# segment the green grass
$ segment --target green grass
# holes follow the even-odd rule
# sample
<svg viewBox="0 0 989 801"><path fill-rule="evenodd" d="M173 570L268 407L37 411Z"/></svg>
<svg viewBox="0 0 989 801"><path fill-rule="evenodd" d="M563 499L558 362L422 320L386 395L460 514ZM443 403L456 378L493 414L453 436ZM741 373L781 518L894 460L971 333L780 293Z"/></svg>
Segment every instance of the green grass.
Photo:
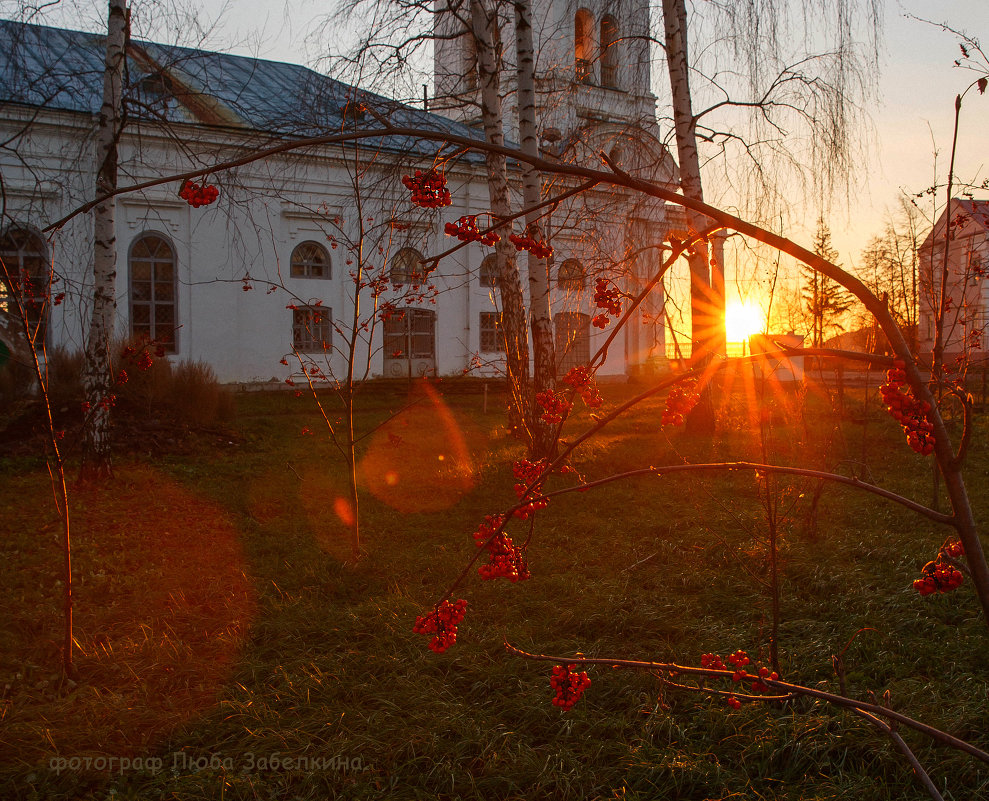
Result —
<svg viewBox="0 0 989 801"><path fill-rule="evenodd" d="M411 629L416 615L436 602L473 552L471 534L483 516L513 503L510 461L523 452L504 432L498 395L483 415L480 398L454 382L363 442L362 562L347 566L347 534L333 503L347 492L341 460L323 436L311 401L285 393L240 395L235 436L157 459L120 459L114 485L72 492L80 681L73 687L59 680L58 526L44 472L33 459L5 459L0 502L0 798L117 799L424 798L912 799L925 797L891 742L848 714L804 700L779 708L747 705L734 712L718 700L661 687L656 677L596 668L584 699L567 714L550 705L549 668L506 655L502 641L543 653L699 662L700 653L745 650L765 658L770 621L765 588L765 517L753 474L647 477L559 499L538 515L529 552L533 578L523 583L470 581L456 593L471 603L456 646L436 656ZM909 586L947 533L892 504L843 489L825 489L814 530L805 523L812 482L779 480L778 489L790 512L782 524L783 606L780 643L784 678L836 690L830 659L858 632L845 654L850 694L890 692L896 709L989 748L989 633L968 585L950 596L921 599ZM848 396L844 417L833 416L827 399L812 394L779 401L769 448L777 461L868 472L877 483L926 502L932 494L929 461L913 456L890 420ZM574 464L587 479L641 466L719 459L760 459L760 444L740 399L725 411L713 442L659 428L659 401L649 401L578 452ZM989 796L988 767L908 732L905 736L950 800ZM359 422L366 431L407 402L403 385L371 389ZM978 517L985 522L986 430L981 420L968 469ZM58 759L159 758L162 769L85 770ZM628 395L627 387L604 387L606 409ZM579 431L588 419L582 410L567 430ZM511 534L522 541L528 528L515 522Z"/></svg>

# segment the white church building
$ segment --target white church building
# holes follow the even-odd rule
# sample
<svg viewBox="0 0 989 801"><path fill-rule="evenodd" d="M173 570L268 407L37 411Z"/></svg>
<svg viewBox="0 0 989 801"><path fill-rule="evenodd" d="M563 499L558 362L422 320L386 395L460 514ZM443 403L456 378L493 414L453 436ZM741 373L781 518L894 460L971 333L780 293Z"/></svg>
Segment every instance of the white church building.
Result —
<svg viewBox="0 0 989 801"><path fill-rule="evenodd" d="M221 192L215 203L195 209L179 196L178 180L117 197L117 335L121 341L148 338L174 358L206 361L223 382L280 382L300 376L299 354L331 377L343 375L349 338L357 331L358 376L499 374L502 362L493 249L474 242L443 258L427 280L420 275L421 263L458 244L443 232L445 224L474 214L485 227L488 196L483 155L416 138L390 136L288 150L205 178ZM469 38L456 35L455 20L439 16L435 81L427 112L342 84L301 66L138 41L128 44L125 107L128 121L120 140L119 186L127 186L214 165L302 139L377 126L377 114L396 125L481 139ZM95 195L95 131L102 93L104 36L13 22L0 22L0 172L0 255L11 274L23 276L28 314L46 348L81 349L88 320L87 289L91 287L92 219L83 213L53 232L44 230ZM602 150L632 173L660 182L676 182L676 167L660 141L651 91L645 0L575 6L556 0L535 2L539 127L545 156L599 167ZM668 232L683 225L661 201L597 189L559 205L543 220L554 251L549 264L560 367L586 363L606 334L592 326L594 279L604 275L630 293L655 273ZM662 293L656 293L612 346L599 374L627 375L663 364L665 349ZM453 205L431 211L415 208L401 177L434 167L445 173ZM0 284L0 317L10 312L10 287ZM545 180L547 197L570 186L551 176ZM511 112L506 135L515 138ZM525 288L527 263L519 260Z"/></svg>

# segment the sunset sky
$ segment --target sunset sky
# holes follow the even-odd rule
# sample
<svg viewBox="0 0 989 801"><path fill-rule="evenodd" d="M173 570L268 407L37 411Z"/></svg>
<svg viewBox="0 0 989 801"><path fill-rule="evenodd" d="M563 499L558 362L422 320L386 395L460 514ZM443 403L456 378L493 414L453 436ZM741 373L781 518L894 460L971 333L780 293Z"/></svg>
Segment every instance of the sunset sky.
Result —
<svg viewBox="0 0 989 801"><path fill-rule="evenodd" d="M875 129L871 141L869 161L863 165L851 206L844 210L840 202L830 214L835 243L847 264L880 228L887 209L895 208L900 190L921 191L932 183L934 150L939 150L938 164L946 174L955 96L976 77L952 66L960 54L955 36L905 15L910 14L948 24L984 41L989 37L989 0L885 0L886 16L879 88L880 105L873 114ZM236 0L223 13L224 0L203 0L198 4L206 15L221 20L209 43L238 52L273 59L305 63L321 55L312 40L305 41L316 20L324 17L333 4L311 0ZM967 98L963 110L956 172L962 178L983 180L989 176L986 165L989 140L984 122L989 119L989 95L980 98L973 90ZM817 212L806 209L807 225L812 228Z"/></svg>
<svg viewBox="0 0 989 801"><path fill-rule="evenodd" d="M908 17L914 15L942 22L984 41L989 34L989 0L886 0L878 105L871 114L874 127L867 137L867 154L855 176L849 203L836 198L827 214L835 245L845 266L853 266L870 237L880 233L885 217L896 208L901 194L921 192L934 182L934 157L937 152L938 180L945 180L950 149L954 98L978 76L953 66L960 54L957 37L934 26ZM211 29L201 46L272 59L313 65L326 52L325 40L312 34L318 21L324 20L334 4L315 0L180 0L171 7L196 9L202 23ZM989 177L986 123L989 119L989 94L980 97L974 90L967 95L962 112L956 171L960 179L979 183ZM190 33L174 21L181 16L151 12L149 4L137 4L136 36L188 43ZM82 4L82 13L70 12L67 2L45 13L43 22L98 30L106 3L93 1ZM807 245L819 210L812 201L795 203L791 237ZM742 295L750 293L753 282L742 277L733 283L729 275L729 285ZM0 13L8 17L17 3L0 1Z"/></svg>

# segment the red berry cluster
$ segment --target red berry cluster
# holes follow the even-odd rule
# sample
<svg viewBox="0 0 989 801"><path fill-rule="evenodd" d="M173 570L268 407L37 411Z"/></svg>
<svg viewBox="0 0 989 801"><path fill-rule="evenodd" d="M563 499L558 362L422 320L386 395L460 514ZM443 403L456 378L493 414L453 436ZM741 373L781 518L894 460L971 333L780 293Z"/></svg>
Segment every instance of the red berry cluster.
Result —
<svg viewBox="0 0 989 801"><path fill-rule="evenodd" d="M434 611L424 616L417 616L413 631L418 634L435 635L429 644L429 648L436 653L443 653L456 641L457 627L464 617L467 604L466 600L460 599L453 603L447 600L442 601Z"/></svg>
<svg viewBox="0 0 989 801"><path fill-rule="evenodd" d="M620 316L622 311L620 299L621 293L607 278L600 278L596 280L594 299L596 307L606 311L593 318L592 322L594 326L603 329L610 324L610 315L616 317Z"/></svg>
<svg viewBox="0 0 989 801"><path fill-rule="evenodd" d="M555 696L552 703L564 711L571 709L577 702L591 683L585 670L579 673L574 671L575 666L555 665L552 670L552 675L550 680L551 686L555 691Z"/></svg>
<svg viewBox="0 0 989 801"><path fill-rule="evenodd" d="M587 366L574 366L563 378L563 382L574 388L580 395L586 406L590 408L598 408L602 405L603 400L593 378L593 373Z"/></svg>
<svg viewBox="0 0 989 801"><path fill-rule="evenodd" d="M445 226L445 233L450 236L454 236L464 242L479 242L484 245L493 246L502 239L494 230L482 234L477 224L477 215L461 216L455 223L448 222Z"/></svg>
<svg viewBox="0 0 989 801"><path fill-rule="evenodd" d="M941 552L946 556L953 558L959 558L965 555L964 547L960 541L951 541L942 546Z"/></svg>
<svg viewBox="0 0 989 801"><path fill-rule="evenodd" d="M143 372L148 370L152 365L154 360L149 350L151 342L139 348L135 348L130 346L126 346L122 349L121 354L122 360L129 362L137 367L137 369ZM162 357L165 355L164 345L156 345L155 352L157 356ZM126 371L120 371L126 375Z"/></svg>
<svg viewBox="0 0 989 801"><path fill-rule="evenodd" d="M953 591L963 583L963 574L951 564L950 559L964 556L964 550L960 541L953 541L945 544L940 550L935 560L927 563L922 569L923 578L913 581L913 588L922 596Z"/></svg>
<svg viewBox="0 0 989 801"><path fill-rule="evenodd" d="M527 487L539 478L546 465L546 461L531 462L526 459L513 462L513 474L518 482L513 486L518 498L523 499ZM514 516L522 520L527 520L534 512L547 507L548 501L544 498L532 500L526 505L516 510ZM537 493L540 489L541 484L537 484L532 491Z"/></svg>
<svg viewBox="0 0 989 801"><path fill-rule="evenodd" d="M540 418L546 425L553 425L561 423L568 415L572 408L572 402L561 396L551 390L546 390L537 394L535 399L537 404L544 410Z"/></svg>
<svg viewBox="0 0 989 801"><path fill-rule="evenodd" d="M553 247L547 243L538 241L529 235L523 235L511 234L509 237L510 242L514 245L517 251L528 251L538 258L549 258L553 253Z"/></svg>
<svg viewBox="0 0 989 801"><path fill-rule="evenodd" d="M219 195L218 187L204 183L200 185L193 181L187 180L183 184L179 192L179 197L186 201L189 205L195 208L209 205L215 201Z"/></svg>
<svg viewBox="0 0 989 801"><path fill-rule="evenodd" d="M513 583L530 578L530 574L523 550L515 546L510 536L503 531L492 537L505 519L499 515L488 515L473 536L477 547L486 549L489 555L489 561L477 570L483 581L501 577L507 578Z"/></svg>
<svg viewBox="0 0 989 801"><path fill-rule="evenodd" d="M413 204L422 208L432 209L446 207L452 204L451 194L446 185L446 179L444 174L432 169L426 171L416 170L414 176L403 176L402 184L412 192L411 200Z"/></svg>
<svg viewBox="0 0 989 801"><path fill-rule="evenodd" d="M745 667L750 664L751 660L745 651L740 649L728 656L727 660L733 667L732 681L736 683L747 681L751 681L751 689L752 693L767 692L771 689L763 680L778 680L779 677L777 673L764 666L759 667L756 675L749 674ZM728 670L720 656L710 653L706 653L701 656L701 667L712 670ZM732 694L726 701L733 708L738 709L741 705L740 701Z"/></svg>
<svg viewBox="0 0 989 801"><path fill-rule="evenodd" d="M620 291L607 278L598 278L595 287L594 301L597 308L605 309L612 316L619 316L621 313Z"/></svg>
<svg viewBox="0 0 989 801"><path fill-rule="evenodd" d="M887 373L887 380L880 388L880 393L890 415L900 423L910 446L916 452L926 456L932 452L936 441L933 435L933 426L927 418L930 407L929 403L918 401L913 395L908 383L903 360L896 360L893 367Z"/></svg>
<svg viewBox="0 0 989 801"><path fill-rule="evenodd" d="M673 425L678 426L683 424L686 417L698 402L700 396L696 389L696 379L688 379L672 387L666 401L666 406L662 418L662 426Z"/></svg>
<svg viewBox="0 0 989 801"><path fill-rule="evenodd" d="M534 482L539 478L546 467L546 460L544 459L534 462L525 459L521 459L513 462L512 468L514 477L520 482L515 484L515 491L518 497L522 497L526 487Z"/></svg>

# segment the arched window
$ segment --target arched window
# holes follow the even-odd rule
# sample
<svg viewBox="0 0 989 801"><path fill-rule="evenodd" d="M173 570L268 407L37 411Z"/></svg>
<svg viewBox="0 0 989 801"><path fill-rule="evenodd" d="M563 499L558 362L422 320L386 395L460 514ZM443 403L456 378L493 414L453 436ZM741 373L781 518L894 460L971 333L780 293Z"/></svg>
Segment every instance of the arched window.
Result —
<svg viewBox="0 0 989 801"><path fill-rule="evenodd" d="M481 286L486 287L494 287L498 285L498 266L496 254L490 254L481 261L479 272L479 281Z"/></svg>
<svg viewBox="0 0 989 801"><path fill-rule="evenodd" d="M136 338L145 338L164 346L167 353L177 352L176 341L177 318L176 309L176 284L177 276L175 255L171 244L161 235L150 233L141 236L132 243L128 260L130 281L129 290L131 334Z"/></svg>
<svg viewBox="0 0 989 801"><path fill-rule="evenodd" d="M619 58L618 25L616 19L612 16L608 15L602 18L600 26L600 48L601 86L615 89L619 88L618 77Z"/></svg>
<svg viewBox="0 0 989 801"><path fill-rule="evenodd" d="M291 258L290 273L292 277L313 278L331 278L331 266L329 253L320 243L313 241L306 241L296 246L292 253Z"/></svg>
<svg viewBox="0 0 989 801"><path fill-rule="evenodd" d="M18 315L18 300L23 311L36 347L40 350L47 341L48 300L50 277L50 270L44 241L30 230L14 228L8 231L0 243L0 255L10 279L10 285L3 277L4 273L0 270L0 314Z"/></svg>
<svg viewBox="0 0 989 801"><path fill-rule="evenodd" d="M585 366L589 364L590 358L590 315L578 312L559 312L554 316L556 353L558 364L558 373L562 375L575 366Z"/></svg>
<svg viewBox="0 0 989 801"><path fill-rule="evenodd" d="M393 285L413 284L420 283L423 279L423 257L415 248L403 248L396 254L391 263L389 279Z"/></svg>
<svg viewBox="0 0 989 801"><path fill-rule="evenodd" d="M589 10L582 8L575 13L575 61L576 81L583 83L593 83L593 64L595 57L593 45L594 31L594 18Z"/></svg>
<svg viewBox="0 0 989 801"><path fill-rule="evenodd" d="M558 270L557 279L557 284L560 289L567 290L579 290L585 288L586 272L581 262L575 259L568 259L562 263Z"/></svg>

